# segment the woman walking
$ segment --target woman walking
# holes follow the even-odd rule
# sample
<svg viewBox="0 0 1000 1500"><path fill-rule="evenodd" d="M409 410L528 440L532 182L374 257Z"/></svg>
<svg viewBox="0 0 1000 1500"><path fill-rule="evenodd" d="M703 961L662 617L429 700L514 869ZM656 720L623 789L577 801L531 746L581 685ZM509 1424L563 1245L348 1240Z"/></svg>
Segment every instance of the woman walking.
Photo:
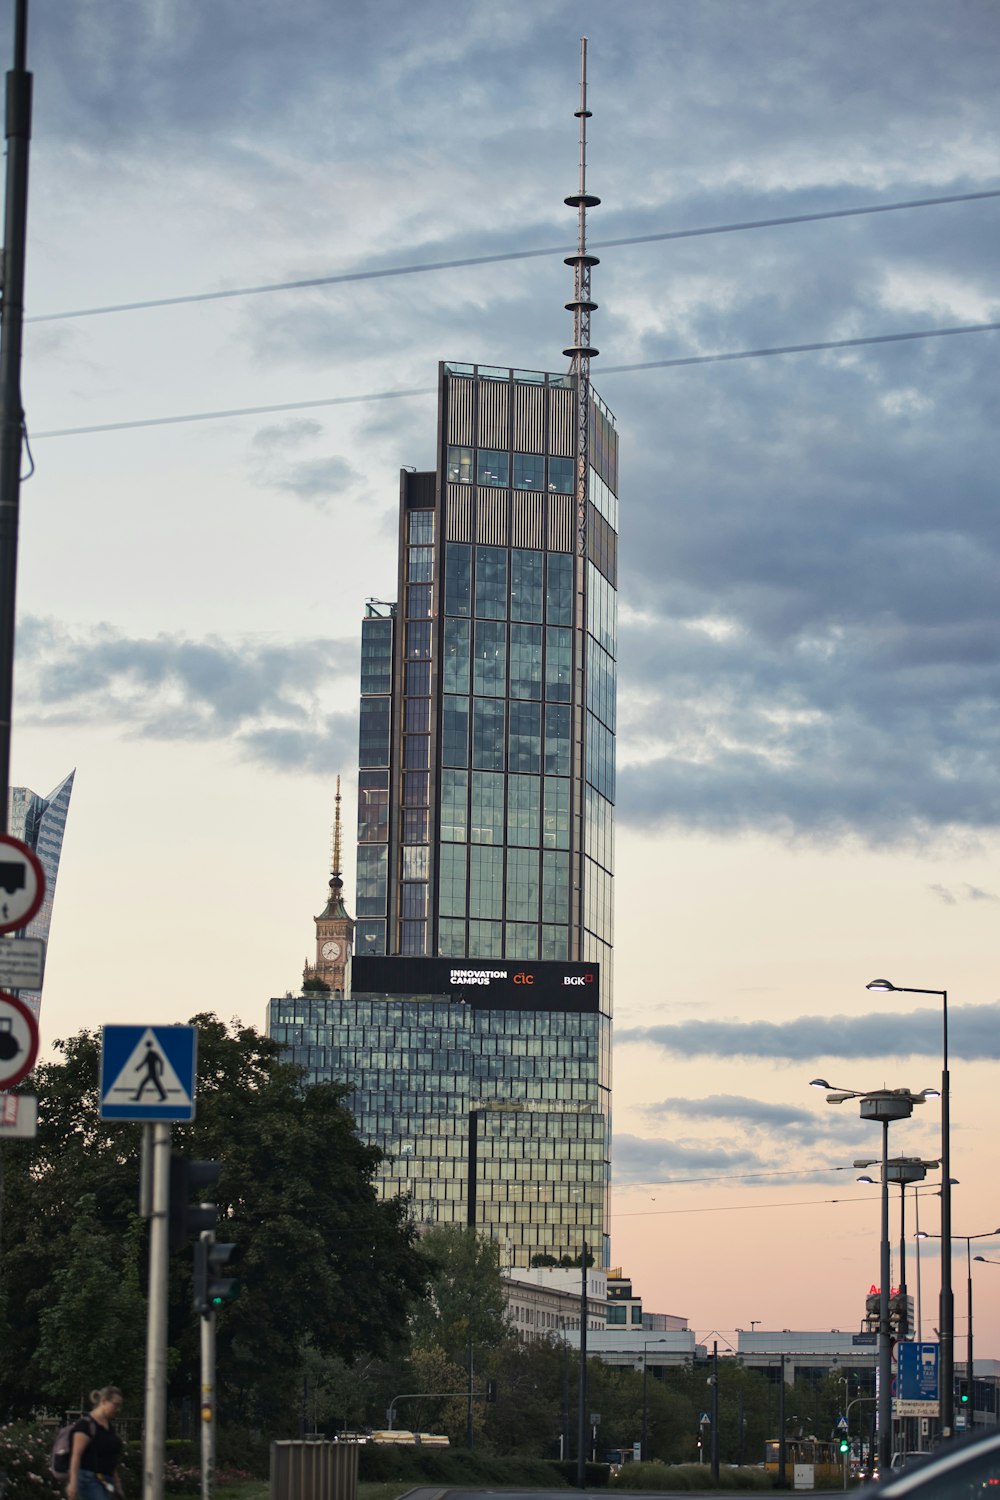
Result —
<svg viewBox="0 0 1000 1500"><path fill-rule="evenodd" d="M124 1500L124 1493L116 1469L124 1445L113 1427L113 1419L121 1409L123 1396L117 1387L109 1386L91 1393L92 1408L89 1415L81 1417L72 1429L69 1473L66 1494L67 1500L108 1500L108 1496L115 1495Z"/></svg>

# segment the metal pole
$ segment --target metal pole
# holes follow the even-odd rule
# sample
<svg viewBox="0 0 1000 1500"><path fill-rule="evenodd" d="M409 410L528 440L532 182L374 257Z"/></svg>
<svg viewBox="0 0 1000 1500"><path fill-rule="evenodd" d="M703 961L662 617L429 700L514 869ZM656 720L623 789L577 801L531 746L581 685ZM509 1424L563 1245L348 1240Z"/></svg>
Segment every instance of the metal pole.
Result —
<svg viewBox="0 0 1000 1500"><path fill-rule="evenodd" d="M582 1244L581 1259L580 1336L579 1358L578 1425L577 1486L582 1489L586 1488L587 1412L587 1327L588 1289L587 1245L585 1239Z"/></svg>
<svg viewBox="0 0 1000 1500"><path fill-rule="evenodd" d="M890 1259L889 1224L888 1140L888 1119L882 1119L881 1223L879 1316L878 1453L880 1478L887 1476L891 1467L892 1443L891 1351L892 1343L889 1323Z"/></svg>
<svg viewBox="0 0 1000 1500"><path fill-rule="evenodd" d="M719 1478L720 1463L718 1422L719 1416L718 1369L718 1343L716 1339L713 1343L713 1363L711 1413L711 1470L713 1479L717 1482Z"/></svg>
<svg viewBox="0 0 1000 1500"><path fill-rule="evenodd" d="M200 1317L201 1369L201 1490L202 1500L213 1500L215 1484L216 1444L215 1374L216 1368L216 1320L214 1311ZM214 1234L207 1232L201 1236L214 1240Z"/></svg>
<svg viewBox="0 0 1000 1500"><path fill-rule="evenodd" d="M969 1401L968 1406L968 1423L970 1431L974 1426L975 1418L974 1370L973 1355L973 1288L971 1268L971 1238L967 1238L967 1316L968 1320L967 1331L967 1385Z"/></svg>
<svg viewBox="0 0 1000 1500"><path fill-rule="evenodd" d="M466 1437L467 1448L471 1451L474 1446L474 1349L472 1327L470 1318L467 1353L467 1414Z"/></svg>
<svg viewBox="0 0 1000 1500"><path fill-rule="evenodd" d="M941 1252L940 1333L940 1406L942 1439L952 1437L954 1430L954 1304L952 1282L951 1241L950 1095L950 1079L948 1061L948 1036L947 991L941 992L943 1007L943 1057L941 1099L942 1146Z"/></svg>
<svg viewBox="0 0 1000 1500"><path fill-rule="evenodd" d="M776 1488L787 1488L786 1464L787 1460L785 1433L785 1354L780 1355L778 1402L778 1474L775 1485Z"/></svg>
<svg viewBox="0 0 1000 1500"><path fill-rule="evenodd" d="M24 420L21 396L21 372L29 151L32 103L32 76L26 69L28 0L15 0L14 67L6 76L6 130L7 152L5 213L0 320L0 832L7 829L10 765L20 480Z"/></svg>
<svg viewBox="0 0 1000 1500"><path fill-rule="evenodd" d="M644 1344L643 1349L642 1413L641 1443L640 1448L641 1458L644 1463L647 1459L648 1401L647 1379L648 1373L648 1348Z"/></svg>
<svg viewBox="0 0 1000 1500"><path fill-rule="evenodd" d="M143 1500L163 1500L167 1377L167 1341L169 1229L168 1225L171 1127L168 1122L155 1122L151 1127L152 1163L152 1210L149 1221L149 1256L145 1410Z"/></svg>
<svg viewBox="0 0 1000 1500"><path fill-rule="evenodd" d="M915 1189L915 1244L916 1266L916 1307L917 1339L918 1343L923 1343L922 1328L921 1272L919 1209L920 1194L919 1189Z"/></svg>

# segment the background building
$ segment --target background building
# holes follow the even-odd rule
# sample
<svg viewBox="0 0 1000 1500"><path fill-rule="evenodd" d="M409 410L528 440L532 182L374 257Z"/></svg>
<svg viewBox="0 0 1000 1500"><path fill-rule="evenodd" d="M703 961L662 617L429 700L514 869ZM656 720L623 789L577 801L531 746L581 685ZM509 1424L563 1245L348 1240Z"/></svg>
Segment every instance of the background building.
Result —
<svg viewBox="0 0 1000 1500"><path fill-rule="evenodd" d="M75 775L75 769L45 798L25 787L15 786L10 789L8 826L10 834L28 845L37 854L45 875L45 894L40 908L35 917L18 936L43 939L47 944L51 925L56 885L64 835ZM38 1015L41 1001L41 991L20 990L17 995Z"/></svg>

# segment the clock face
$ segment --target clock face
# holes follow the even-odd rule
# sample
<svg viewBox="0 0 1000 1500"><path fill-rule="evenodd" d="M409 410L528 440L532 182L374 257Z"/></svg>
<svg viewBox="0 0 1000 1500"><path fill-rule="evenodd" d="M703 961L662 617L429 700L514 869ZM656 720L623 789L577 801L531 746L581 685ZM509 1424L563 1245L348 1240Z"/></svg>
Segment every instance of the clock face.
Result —
<svg viewBox="0 0 1000 1500"><path fill-rule="evenodd" d="M325 959L332 960L338 958L341 953L341 947L339 943L335 941L329 940L322 945L322 954Z"/></svg>

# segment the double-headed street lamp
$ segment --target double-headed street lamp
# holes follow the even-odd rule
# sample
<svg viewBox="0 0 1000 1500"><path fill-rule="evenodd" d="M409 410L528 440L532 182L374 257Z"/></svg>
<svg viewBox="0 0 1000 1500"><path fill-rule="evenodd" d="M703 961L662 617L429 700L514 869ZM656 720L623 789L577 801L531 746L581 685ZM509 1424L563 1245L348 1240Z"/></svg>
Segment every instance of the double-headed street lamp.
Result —
<svg viewBox="0 0 1000 1500"><path fill-rule="evenodd" d="M935 995L942 999L942 1039L941 1126L942 1137L941 1156L942 1177L941 1218L942 1258L939 1324L940 1354L940 1418L942 1439L950 1438L954 1431L954 1305L951 1270L951 1189L950 1166L950 1087L948 1053L947 990L899 986L885 979L875 979L865 987L870 991Z"/></svg>
<svg viewBox="0 0 1000 1500"><path fill-rule="evenodd" d="M909 1118L915 1105L922 1103L936 1091L926 1089L916 1094L906 1089L862 1091L835 1087L823 1079L813 1079L810 1086L827 1089L827 1103L839 1104L851 1099L858 1101L861 1119L875 1120L882 1124L881 1186L882 1203L880 1253L878 1396L878 1455L880 1473L888 1474L892 1458L891 1333L889 1322L889 1289L891 1276L889 1234L888 1127L891 1121Z"/></svg>
<svg viewBox="0 0 1000 1500"><path fill-rule="evenodd" d="M917 1184L925 1180L928 1169L937 1169L939 1161L900 1157L889 1160L885 1165L887 1180L899 1186L901 1195L900 1204L900 1238L898 1304L899 1308L898 1333L904 1338L912 1334L909 1318L906 1267L905 1191L907 1186ZM855 1168L866 1167L877 1164L870 1160L855 1160ZM859 1182L871 1184L876 1180L864 1175L858 1178Z"/></svg>
<svg viewBox="0 0 1000 1500"><path fill-rule="evenodd" d="M967 1369L968 1393L970 1403L974 1410L973 1319L973 1297L971 1241L982 1238L995 1238L1000 1235L1000 1227L992 1231L981 1232L973 1235L952 1235L952 1242L956 1239L965 1241L967 1250L967 1353L966 1357ZM942 1240L942 1257L945 1251L943 1236L936 1235L921 1231L918 1238L938 1238ZM975 1260L981 1260L985 1258L977 1256Z"/></svg>

